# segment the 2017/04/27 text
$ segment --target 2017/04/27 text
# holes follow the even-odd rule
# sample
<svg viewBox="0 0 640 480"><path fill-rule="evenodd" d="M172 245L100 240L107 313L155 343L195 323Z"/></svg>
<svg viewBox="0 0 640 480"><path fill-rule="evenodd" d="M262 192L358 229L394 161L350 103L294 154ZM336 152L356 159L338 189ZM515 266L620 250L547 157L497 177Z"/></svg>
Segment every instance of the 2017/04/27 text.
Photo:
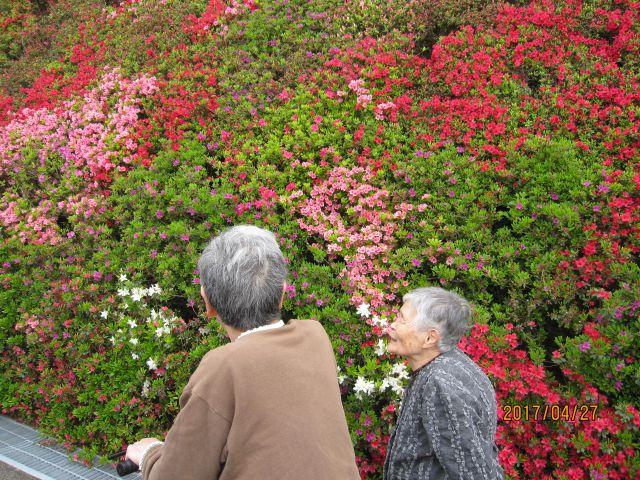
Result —
<svg viewBox="0 0 640 480"><path fill-rule="evenodd" d="M534 404L532 405L505 405L502 409L503 413L502 420L507 422L514 421L532 421L544 420L560 421L558 420L572 421L576 420L583 421L595 421L598 405L577 405L572 406L566 405L544 405Z"/></svg>

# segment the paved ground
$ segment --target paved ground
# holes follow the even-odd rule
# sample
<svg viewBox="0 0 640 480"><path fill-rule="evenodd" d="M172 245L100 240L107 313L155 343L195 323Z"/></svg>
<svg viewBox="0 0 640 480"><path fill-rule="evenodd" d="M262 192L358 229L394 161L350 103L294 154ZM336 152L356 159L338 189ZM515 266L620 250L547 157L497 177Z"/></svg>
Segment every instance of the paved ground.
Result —
<svg viewBox="0 0 640 480"><path fill-rule="evenodd" d="M34 477L14 468L13 467L2 462L0 462L0 480L36 480L36 477Z"/></svg>
<svg viewBox="0 0 640 480"><path fill-rule="evenodd" d="M90 468L80 463L71 461L67 450L33 428L8 417L0 414L0 480L69 480L73 478L77 480L117 480L120 479L112 465L104 465ZM126 480L141 480L140 474L137 472L128 476Z"/></svg>

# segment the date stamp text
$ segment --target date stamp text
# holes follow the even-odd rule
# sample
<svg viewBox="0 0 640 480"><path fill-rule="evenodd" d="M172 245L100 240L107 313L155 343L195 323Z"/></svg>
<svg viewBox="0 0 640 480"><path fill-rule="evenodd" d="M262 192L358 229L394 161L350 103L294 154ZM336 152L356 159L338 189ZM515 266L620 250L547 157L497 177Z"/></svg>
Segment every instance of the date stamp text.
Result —
<svg viewBox="0 0 640 480"><path fill-rule="evenodd" d="M597 412L598 405L577 405L572 406L566 405L548 405L535 404L531 405L506 405L502 407L503 415L502 419L506 422L517 421L544 421L549 420L554 421L558 421L562 420L567 421L595 421Z"/></svg>

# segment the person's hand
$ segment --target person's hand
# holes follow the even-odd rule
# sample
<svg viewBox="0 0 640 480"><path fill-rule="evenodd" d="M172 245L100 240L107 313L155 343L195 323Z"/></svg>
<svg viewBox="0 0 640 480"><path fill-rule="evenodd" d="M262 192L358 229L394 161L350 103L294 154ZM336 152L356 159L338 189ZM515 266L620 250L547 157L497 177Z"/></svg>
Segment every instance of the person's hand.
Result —
<svg viewBox="0 0 640 480"><path fill-rule="evenodd" d="M129 459L137 465L139 465L141 460L142 455L147 446L154 442L159 440L155 438L144 438L132 444L128 445L125 458Z"/></svg>

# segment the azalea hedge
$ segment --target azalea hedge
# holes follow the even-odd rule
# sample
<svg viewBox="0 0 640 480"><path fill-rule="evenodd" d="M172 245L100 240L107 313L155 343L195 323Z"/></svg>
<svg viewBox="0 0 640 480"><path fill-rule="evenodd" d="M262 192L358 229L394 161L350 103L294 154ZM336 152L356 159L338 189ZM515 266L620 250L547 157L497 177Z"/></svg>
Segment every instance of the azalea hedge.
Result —
<svg viewBox="0 0 640 480"><path fill-rule="evenodd" d="M289 262L290 276L284 303L284 318L316 318L332 338L344 404L362 478L378 480L408 372L401 360L386 353L382 331L399 309L403 293L418 286L437 285L460 292L474 304L474 325L459 346L485 370L494 384L500 408L497 440L504 469L510 479L626 479L640 476L640 369L639 365L640 293L640 138L640 7L632 1L434 2L293 0L263 1L146 0L115 2L62 0L0 4L3 33L0 39L0 341L2 360L0 409L58 438L85 463L145 436L163 436L178 411L177 399L203 354L226 341L220 329L204 317L196 261L211 236L231 225L250 222L274 231Z"/></svg>

